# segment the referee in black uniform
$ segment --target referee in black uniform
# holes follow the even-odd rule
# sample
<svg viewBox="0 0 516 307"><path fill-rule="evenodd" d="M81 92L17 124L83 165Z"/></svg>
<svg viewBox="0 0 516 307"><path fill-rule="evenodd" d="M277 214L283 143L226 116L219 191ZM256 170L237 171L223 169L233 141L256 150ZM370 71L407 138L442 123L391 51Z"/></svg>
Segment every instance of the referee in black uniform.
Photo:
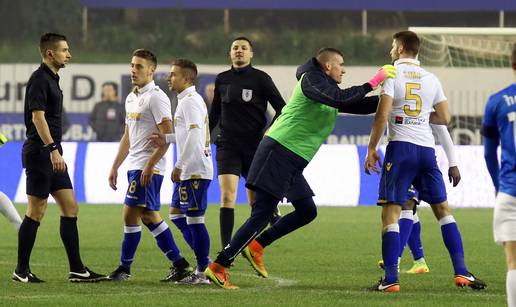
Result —
<svg viewBox="0 0 516 307"><path fill-rule="evenodd" d="M62 119L63 95L59 85L59 77L57 72L67 64L71 58L70 52L65 35L47 33L40 38L40 51L44 62L31 76L27 84L25 98L24 114L26 129L26 139L22 151L22 162L26 172L26 191L28 198L27 212L19 230L18 239L18 263L12 277L14 281L26 283L36 283L44 282L31 272L29 264L30 255L36 238L37 231L46 209L49 193L53 196L60 208L61 213L60 228L60 233L62 241L66 250L70 266L69 281L74 282L89 282L103 280L105 276L95 273L83 265L79 251L79 240L77 226L77 218L78 208L65 162L62 157L62 148L60 144L62 136Z"/></svg>
<svg viewBox="0 0 516 307"><path fill-rule="evenodd" d="M267 121L266 116L268 101L276 112L273 121L279 116L285 103L277 88L268 74L251 66L251 60L253 56L252 43L247 37L238 37L231 43L230 56L232 63L231 69L221 73L216 77L214 98L209 116L210 132L219 124L221 131L215 142L216 148L217 171L221 192L220 229L222 248L230 242L234 224L234 210L239 179L240 175L246 178L257 147L263 136ZM254 196L253 191L247 190L249 205L253 202Z"/></svg>

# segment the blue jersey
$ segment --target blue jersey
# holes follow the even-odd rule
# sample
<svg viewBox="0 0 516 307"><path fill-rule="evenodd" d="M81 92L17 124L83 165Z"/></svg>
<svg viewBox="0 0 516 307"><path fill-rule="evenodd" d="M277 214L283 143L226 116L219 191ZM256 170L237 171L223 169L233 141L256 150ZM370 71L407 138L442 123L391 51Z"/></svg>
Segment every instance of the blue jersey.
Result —
<svg viewBox="0 0 516 307"><path fill-rule="evenodd" d="M513 84L490 97L486 105L483 122L483 132L484 136L501 142L501 166L498 179L499 187L499 191L516 196L516 83ZM486 161L488 164L493 161ZM493 178L494 182L497 179Z"/></svg>

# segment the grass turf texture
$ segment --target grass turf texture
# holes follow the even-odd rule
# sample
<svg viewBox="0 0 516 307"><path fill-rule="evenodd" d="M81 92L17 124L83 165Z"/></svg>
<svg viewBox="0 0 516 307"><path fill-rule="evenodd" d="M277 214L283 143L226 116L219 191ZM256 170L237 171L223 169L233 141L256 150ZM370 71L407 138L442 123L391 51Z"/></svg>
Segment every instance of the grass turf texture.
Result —
<svg viewBox="0 0 516 307"><path fill-rule="evenodd" d="M39 231L31 259L32 271L47 282L43 284L23 284L11 282L10 278L16 264L17 246L16 233L4 218L0 221L0 306L125 306L129 305L222 306L246 305L251 306L280 305L315 306L436 306L500 306L505 304L505 269L503 249L492 242L492 209L455 209L454 214L462 233L468 267L475 274L488 283L488 289L480 292L453 286L453 272L450 260L441 238L440 228L429 209L423 208L419 212L422 223L422 238L427 262L431 273L420 275L400 275L401 292L396 294L372 293L365 291L383 274L376 266L381 254L380 229L380 207L345 208L321 207L317 218L313 223L278 241L266 249L265 260L270 277L266 279L258 278L243 257L238 257L230 271L232 283L241 286L241 290L227 291L211 286L183 286L158 282L168 271L169 264L157 247L151 234L144 227L141 241L133 264L131 281L119 283L72 284L67 281L68 263L59 235L58 207L50 205ZM118 266L123 228L121 206L81 205L79 223L81 252L84 263L98 273L109 273ZM211 258L215 258L220 246L218 223L218 207L210 204L206 220L212 240ZM193 254L187 247L177 228L171 226L175 239L186 258L194 265ZM236 212L236 225L240 225L249 215L248 206L238 206ZM402 269L410 268L412 258L407 248L401 265ZM163 206L162 217L168 216L167 207ZM283 215L290 211L291 207L282 207ZM18 210L23 213L26 207L17 205Z"/></svg>

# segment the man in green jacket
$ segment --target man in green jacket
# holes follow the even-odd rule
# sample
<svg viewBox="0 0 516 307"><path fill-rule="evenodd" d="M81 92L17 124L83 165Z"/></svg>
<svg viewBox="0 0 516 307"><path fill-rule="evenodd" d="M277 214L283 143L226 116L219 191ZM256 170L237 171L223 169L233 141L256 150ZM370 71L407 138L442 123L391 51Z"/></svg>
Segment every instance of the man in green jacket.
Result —
<svg viewBox="0 0 516 307"><path fill-rule="evenodd" d="M385 65L367 82L362 85L343 89L337 87L345 73L343 55L339 50L332 48L323 48L318 52L317 56L298 68L296 75L298 81L289 102L261 142L253 159L247 180L246 187L254 191L255 195L250 218L244 223L235 235L229 245L224 248L206 271L206 276L219 286L226 289L234 289L227 276L227 271L236 256L242 252L259 276L267 277L268 275L262 260L264 248L285 235L311 222L317 215L316 205L313 200L314 195L302 173L305 168L334 128L338 113L368 114L376 111L379 96L365 97L367 93L377 87L387 78L395 76L395 68L390 65ZM275 224L262 233L278 204L286 196L296 210L280 218Z"/></svg>

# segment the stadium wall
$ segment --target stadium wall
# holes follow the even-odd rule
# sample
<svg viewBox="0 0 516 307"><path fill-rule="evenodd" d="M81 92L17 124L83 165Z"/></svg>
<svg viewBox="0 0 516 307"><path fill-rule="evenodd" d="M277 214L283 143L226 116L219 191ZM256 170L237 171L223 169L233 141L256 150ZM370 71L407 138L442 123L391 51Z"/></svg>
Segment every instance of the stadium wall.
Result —
<svg viewBox="0 0 516 307"><path fill-rule="evenodd" d="M376 205L379 175L368 176L364 173L363 166L367 148L363 146L347 145L323 145L304 173L315 193L315 202L319 205L344 206ZM108 184L108 177L112 162L117 152L118 143L76 142L64 142L63 146L65 159L78 201L82 203L99 204L122 203L127 189L126 163L120 167L118 175L118 191L111 190ZM442 148L438 147L436 153L446 184L450 204L454 207L494 207L494 190L483 159L483 150L481 146L456 146L457 156L463 181L454 189L448 181L447 173L448 165ZM1 150L0 168L1 172L0 189L16 202L24 204L27 200L25 193L25 177L20 160L22 142L8 142ZM172 192L172 184L169 178L174 158L174 146L167 153L167 171L161 193L162 204L166 205L170 203ZM218 181L214 179L209 190L208 199L209 203L219 203L220 197ZM247 202L242 179L239 185L237 202L243 204ZM380 152L383 160L384 146ZM213 154L217 151L213 148Z"/></svg>
<svg viewBox="0 0 516 307"><path fill-rule="evenodd" d="M429 70L434 72L441 80L450 103L452 115L451 135L456 144L479 145L481 141L479 129L485 103L489 95L507 86L512 79L511 70L496 68L451 68L433 67ZM120 84L121 97L129 91L130 84L128 80L129 66L118 64L72 64L60 71L61 85L64 95L64 103L71 127L63 139L73 141L85 141L94 140L95 136L87 121L87 115L92 109L95 103L100 100L100 85L108 80ZM12 140L24 140L23 114L25 87L27 80L39 64L0 64L0 130ZM326 142L332 144L350 144L365 145L370 131L370 119L366 121L361 118L350 117L339 118L336 128ZM258 66L271 75L284 98L288 100L295 83L295 66ZM347 67L343 86L360 85L373 74L378 67ZM200 75L203 79L198 89L203 96L207 84L212 81L217 73L227 69L228 65L199 65ZM155 78L162 87L166 87L166 77L169 66L160 64ZM171 96L173 102L175 97Z"/></svg>
<svg viewBox="0 0 516 307"><path fill-rule="evenodd" d="M453 114L460 112L460 115L474 116L483 115L483 107L489 95L502 89L512 82L512 73L511 69L495 68L454 68L432 67L428 69L439 77L451 104L451 109ZM91 111L95 103L100 100L100 87L103 82L112 81L122 84L123 76L129 74L129 65L117 64L72 64L59 72L61 77L60 84L64 94L64 102L67 112L78 113L83 112L87 113ZM0 112L15 113L23 112L23 102L26 82L39 64L0 64ZM270 74L284 98L288 100L296 81L295 76L296 66L256 66ZM371 77L379 67L359 66L346 67L346 74L342 86L346 87L363 83ZM199 65L199 74L216 74L228 69L228 65ZM169 65L159 64L157 73L163 79L168 73Z"/></svg>

